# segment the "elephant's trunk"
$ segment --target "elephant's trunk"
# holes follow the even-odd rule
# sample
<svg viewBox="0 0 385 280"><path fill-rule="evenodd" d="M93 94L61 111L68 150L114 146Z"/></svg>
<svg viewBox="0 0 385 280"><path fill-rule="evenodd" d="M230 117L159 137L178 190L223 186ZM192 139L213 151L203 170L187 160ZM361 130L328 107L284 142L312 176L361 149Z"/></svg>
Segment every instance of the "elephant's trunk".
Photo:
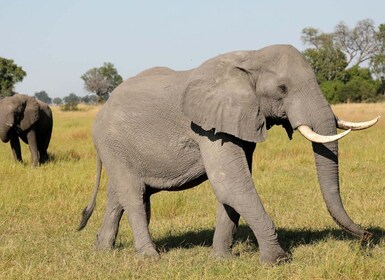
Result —
<svg viewBox="0 0 385 280"><path fill-rule="evenodd" d="M9 133L11 128L10 126L5 124L1 124L0 127L0 138L4 143L8 142L10 137L10 133Z"/></svg>
<svg viewBox="0 0 385 280"><path fill-rule="evenodd" d="M10 135L10 131L12 128L14 124L14 121L13 114L9 114L5 115L2 114L0 117L0 122L1 120L0 127L0 139L5 143L9 141Z"/></svg>
<svg viewBox="0 0 385 280"><path fill-rule="evenodd" d="M312 143L319 182L323 197L329 212L338 225L350 233L363 239L367 239L371 237L371 233L364 230L352 221L344 209L340 195L339 182L338 149L338 141L324 143ZM337 123L335 115L321 92L315 79L301 86L296 93L296 98L291 101L291 106L288 112L288 117L293 128L296 129L303 125L310 127L316 134L328 136L337 134Z"/></svg>
<svg viewBox="0 0 385 280"><path fill-rule="evenodd" d="M372 234L364 230L359 226L353 222L344 209L340 195L339 182L338 151L338 142L334 141L326 144L314 143L312 144L315 157L315 161L317 169L318 178L325 203L330 214L339 226L348 232L365 240L371 237ZM334 135L337 133L335 124L334 123L334 118L329 114L330 118L326 119L324 118L318 119L317 124L313 125L313 129L318 133L325 135ZM333 125L329 124L333 121Z"/></svg>

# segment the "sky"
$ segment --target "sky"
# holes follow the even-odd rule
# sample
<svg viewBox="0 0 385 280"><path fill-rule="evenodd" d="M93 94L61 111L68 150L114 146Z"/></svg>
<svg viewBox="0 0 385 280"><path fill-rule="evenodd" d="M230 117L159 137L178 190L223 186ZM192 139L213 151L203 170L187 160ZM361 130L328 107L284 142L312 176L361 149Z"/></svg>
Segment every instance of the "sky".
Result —
<svg viewBox="0 0 385 280"><path fill-rule="evenodd" d="M58 97L62 98L72 93L82 97L89 94L84 88L84 83L80 76L92 68L102 66L104 62L112 62L124 80L148 68L156 66L166 66L176 70L187 70L198 66L206 60L217 55L230 51L259 49L272 44L290 44L302 51L306 48L301 41L301 31L307 27L313 27L327 33L333 32L335 26L342 21L352 29L362 19L372 19L376 26L385 22L385 1L381 0L286 0L178 0L111 0L107 1L87 0L44 1L40 0L0 0L0 57L11 59L28 74L23 81L15 85L16 92L32 95L44 89L51 98Z"/></svg>

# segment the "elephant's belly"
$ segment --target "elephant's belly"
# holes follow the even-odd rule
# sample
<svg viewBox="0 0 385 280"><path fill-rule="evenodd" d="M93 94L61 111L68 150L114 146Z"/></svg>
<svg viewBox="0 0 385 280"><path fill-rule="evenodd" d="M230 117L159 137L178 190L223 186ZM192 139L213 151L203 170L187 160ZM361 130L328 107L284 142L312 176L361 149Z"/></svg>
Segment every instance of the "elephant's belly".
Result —
<svg viewBox="0 0 385 280"><path fill-rule="evenodd" d="M161 152L152 154L147 152L142 155L142 160L144 165L141 170L145 184L156 189L164 189L173 190L184 189L195 186L197 181L201 181L203 176L205 175L205 171L201 157L199 147L192 141L182 137L177 144L171 144L160 147L162 150Z"/></svg>
<svg viewBox="0 0 385 280"><path fill-rule="evenodd" d="M110 175L114 174L119 169L123 168L142 180L145 184L155 189L166 190L176 190L179 188L186 188L191 185L192 186L197 179L205 175L205 171L202 160L198 144L191 138L174 133L172 136L163 134L162 136L158 135L148 137L133 138L116 134L111 137L112 133L101 135L95 139L99 154L105 167ZM155 139L158 141L148 141L148 139Z"/></svg>

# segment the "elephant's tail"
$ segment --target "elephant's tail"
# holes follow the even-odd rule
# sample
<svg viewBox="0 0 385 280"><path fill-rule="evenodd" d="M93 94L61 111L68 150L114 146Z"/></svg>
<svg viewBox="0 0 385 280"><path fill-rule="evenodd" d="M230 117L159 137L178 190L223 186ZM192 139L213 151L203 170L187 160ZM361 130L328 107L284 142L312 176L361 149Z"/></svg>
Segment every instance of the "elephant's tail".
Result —
<svg viewBox="0 0 385 280"><path fill-rule="evenodd" d="M99 188L101 175L102 167L102 163L100 158L97 154L96 167L96 175L93 193L91 199L89 203L84 209L82 213L82 220L77 229L79 231L83 229L87 224L87 223L93 212L96 204L96 200L97 194Z"/></svg>

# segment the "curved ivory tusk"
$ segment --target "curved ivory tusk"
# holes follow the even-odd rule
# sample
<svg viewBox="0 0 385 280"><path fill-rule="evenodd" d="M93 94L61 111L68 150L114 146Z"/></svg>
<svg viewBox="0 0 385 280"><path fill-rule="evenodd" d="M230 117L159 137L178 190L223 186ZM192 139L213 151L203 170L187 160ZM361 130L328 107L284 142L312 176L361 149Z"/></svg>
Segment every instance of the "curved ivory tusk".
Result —
<svg viewBox="0 0 385 280"><path fill-rule="evenodd" d="M372 120L363 122L350 122L342 120L341 120L336 117L337 123L337 127L341 129L361 130L366 129L372 126L377 123L381 116L378 116Z"/></svg>
<svg viewBox="0 0 385 280"><path fill-rule="evenodd" d="M318 134L312 130L309 126L304 125L300 125L297 129L307 140L317 143L327 143L335 141L340 139L346 135L352 130L350 129L337 135L333 135L327 136Z"/></svg>

